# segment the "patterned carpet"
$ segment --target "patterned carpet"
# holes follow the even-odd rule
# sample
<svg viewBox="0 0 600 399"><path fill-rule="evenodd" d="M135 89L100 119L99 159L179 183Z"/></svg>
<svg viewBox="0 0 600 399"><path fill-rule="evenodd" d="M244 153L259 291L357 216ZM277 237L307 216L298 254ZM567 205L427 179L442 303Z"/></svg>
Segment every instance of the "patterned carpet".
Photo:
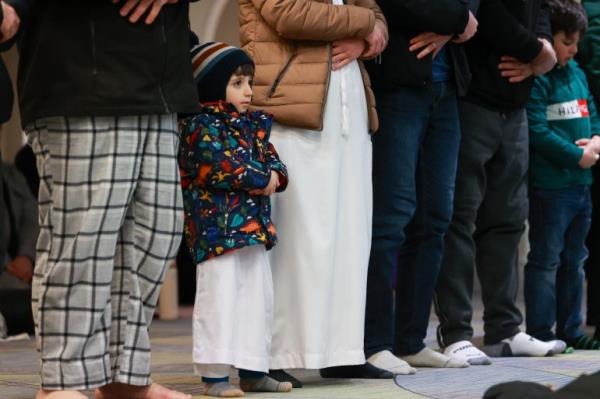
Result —
<svg viewBox="0 0 600 399"><path fill-rule="evenodd" d="M563 355L550 358L515 358L495 359L493 365L451 370L437 369L421 369L414 376L398 376L397 385L391 380L322 380L315 371L295 370L291 371L305 383L305 387L288 394L248 394L247 397L266 398L296 398L317 399L332 398L355 399L377 399L450 398L455 399L480 398L488 387L500 382L518 379L541 382L557 388L567 383L582 373L589 373L600 369L600 351L579 351L573 354ZM155 321L152 326L153 374L155 381L194 395L194 398L201 398L201 385L192 372L191 361L191 320L187 318L174 321ZM36 372L38 362L33 340L0 343L0 399L32 399L37 389L38 379ZM431 327L427 343L433 347L434 331ZM480 332L480 325L475 329Z"/></svg>

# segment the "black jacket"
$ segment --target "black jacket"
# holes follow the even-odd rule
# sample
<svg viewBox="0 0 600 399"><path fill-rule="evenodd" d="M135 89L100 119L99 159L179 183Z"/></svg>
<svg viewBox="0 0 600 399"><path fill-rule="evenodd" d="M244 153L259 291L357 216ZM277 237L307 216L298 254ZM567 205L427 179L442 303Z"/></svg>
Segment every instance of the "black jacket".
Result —
<svg viewBox="0 0 600 399"><path fill-rule="evenodd" d="M192 77L189 49L189 1L181 0L175 4L165 5L154 23L147 26L142 20L134 24L118 14L123 2L115 4L108 0L11 0L29 11L18 42L20 54L18 85L23 126L39 118L51 116L101 116L155 114L192 111L197 105L197 96Z"/></svg>
<svg viewBox="0 0 600 399"><path fill-rule="evenodd" d="M441 34L457 35L463 32L467 24L469 15L469 0L377 0L388 22L389 38L388 46L382 54L379 60L367 62L367 66L376 92L393 90L401 86L425 86L430 85L432 78L432 56L418 61L415 52L409 52L409 41L420 33L429 31ZM447 44L449 59L453 67L459 95L465 94L470 79L467 62L461 45Z"/></svg>
<svg viewBox="0 0 600 399"><path fill-rule="evenodd" d="M13 92L11 80L5 65L1 57L0 58L0 124L7 122L11 116L13 105ZM16 38L14 38L9 41L0 44L0 53L9 49ZM0 25L3 21L3 14L2 7L0 7Z"/></svg>
<svg viewBox="0 0 600 399"><path fill-rule="evenodd" d="M477 34L465 46L472 76L470 88L465 100L476 103L490 109L504 112L511 111L524 107L529 97L531 87L534 79L530 78L523 82L515 84L502 77L498 68L501 56L508 55L516 58L523 62L530 62L538 55L542 48L542 44L538 41L538 37L543 37L552 42L552 37L548 10L543 0L485 0L481 2L477 16L479 23Z"/></svg>

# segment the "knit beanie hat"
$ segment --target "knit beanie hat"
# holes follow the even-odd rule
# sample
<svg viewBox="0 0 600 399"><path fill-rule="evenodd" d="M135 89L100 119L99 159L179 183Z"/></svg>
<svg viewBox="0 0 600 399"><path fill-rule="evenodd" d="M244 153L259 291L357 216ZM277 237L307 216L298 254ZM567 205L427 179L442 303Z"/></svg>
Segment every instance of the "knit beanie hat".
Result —
<svg viewBox="0 0 600 399"><path fill-rule="evenodd" d="M230 78L233 73L239 66L247 64L255 65L252 59L242 50L224 43L216 42L206 42L192 47L191 51L193 75L197 88L200 102L214 102L226 99L226 88Z"/></svg>

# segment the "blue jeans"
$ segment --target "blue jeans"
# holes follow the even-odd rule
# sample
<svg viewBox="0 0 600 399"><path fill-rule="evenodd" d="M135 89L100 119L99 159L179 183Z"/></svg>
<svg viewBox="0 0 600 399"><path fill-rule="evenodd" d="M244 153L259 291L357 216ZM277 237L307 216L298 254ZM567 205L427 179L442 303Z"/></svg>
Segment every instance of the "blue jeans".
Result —
<svg viewBox="0 0 600 399"><path fill-rule="evenodd" d="M530 194L529 238L531 248L525 270L524 290L525 295L527 332L536 338L547 341L557 337L568 340L576 339L584 334L580 329L582 321L583 266L588 254L585 242L591 223L591 199L589 185L575 185L564 189L531 189ZM556 321L556 335L551 331Z"/></svg>
<svg viewBox="0 0 600 399"><path fill-rule="evenodd" d="M456 93L454 85L445 83L435 83L430 87L404 87L377 97L381 128L373 137L373 180L374 198L373 235L368 274L365 334L365 353L367 357L382 350L392 350L399 355L413 354L423 349L434 289L443 254L444 237L452 216L454 187L460 138ZM393 272L397 262L395 305L394 307Z"/></svg>

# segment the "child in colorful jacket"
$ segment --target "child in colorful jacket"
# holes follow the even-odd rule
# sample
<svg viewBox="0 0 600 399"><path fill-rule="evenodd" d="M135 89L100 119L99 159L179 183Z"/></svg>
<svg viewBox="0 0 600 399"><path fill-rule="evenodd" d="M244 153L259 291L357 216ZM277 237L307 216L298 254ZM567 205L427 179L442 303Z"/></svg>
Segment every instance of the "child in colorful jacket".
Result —
<svg viewBox="0 0 600 399"><path fill-rule="evenodd" d="M525 298L527 333L540 340L547 341L559 338L575 349L600 349L600 342L584 335L580 327L582 322L583 266L588 254L585 242L591 221L591 208L590 187L592 180L591 167L598 161L600 149L600 120L584 73L573 59L580 37L586 31L587 19L581 5L573 0L549 0L554 46L558 60L557 66L546 75L537 77L527 106L530 135L530 190L529 237L531 248L525 268L524 290Z"/></svg>
<svg viewBox="0 0 600 399"><path fill-rule="evenodd" d="M276 230L270 218L270 195L276 191L283 191L287 184L287 171L269 140L272 116L259 111L247 112L252 94L253 61L241 50L222 43L205 43L192 48L193 73L198 87L201 109L198 114L185 118L180 124L181 138L179 158L185 208L185 237L197 266L197 288L193 320L193 359L196 371L205 383L204 395L223 397L244 396L243 391L286 392L293 388L289 382L280 383L268 377L273 301L272 275L266 251L276 244ZM240 389L230 384L228 379L231 366L240 369Z"/></svg>

